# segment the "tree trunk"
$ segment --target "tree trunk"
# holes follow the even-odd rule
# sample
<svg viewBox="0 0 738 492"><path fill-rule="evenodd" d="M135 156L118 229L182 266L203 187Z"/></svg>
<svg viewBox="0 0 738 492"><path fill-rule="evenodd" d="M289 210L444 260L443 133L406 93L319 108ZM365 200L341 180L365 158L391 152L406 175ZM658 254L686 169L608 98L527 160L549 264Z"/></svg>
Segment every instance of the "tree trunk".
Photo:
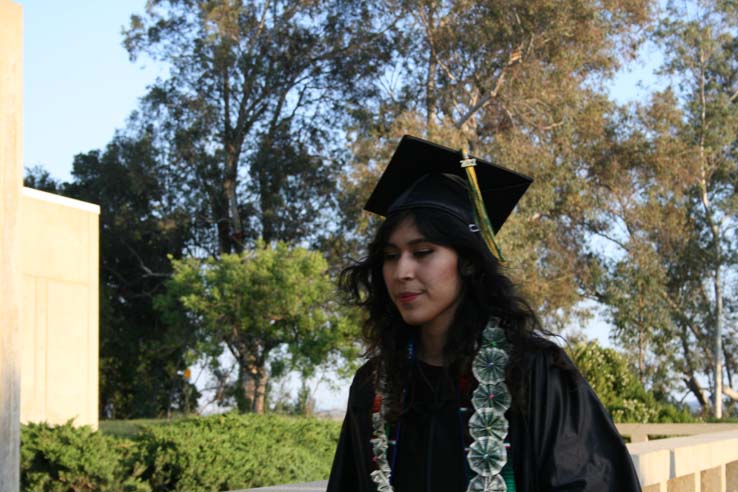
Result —
<svg viewBox="0 0 738 492"><path fill-rule="evenodd" d="M272 201L272 191L275 187L273 181L277 178L270 174L268 170L263 167L259 172L260 193L261 221L262 228L261 237L267 244L275 238L275 219L276 215Z"/></svg>
<svg viewBox="0 0 738 492"><path fill-rule="evenodd" d="M707 130L706 115L706 80L705 80L707 57L701 48L700 53L700 78L699 82L700 96L700 115L701 129L699 146L700 168L700 197L705 213L705 217L711 233L714 244L713 250L714 270L713 284L715 299L715 325L713 331L713 366L715 387L714 392L714 417L722 419L722 296L720 267L722 259L720 241L720 232L718 224L715 222L708 191L707 167L708 163L705 151L705 134Z"/></svg>
<svg viewBox="0 0 738 492"><path fill-rule="evenodd" d="M210 200L213 204L212 208L218 237L218 247L220 253L232 253L232 244L230 236L230 227L227 218L228 217L226 208L221 206L216 200Z"/></svg>
<svg viewBox="0 0 738 492"><path fill-rule="evenodd" d="M710 406L708 397L696 379L694 373L694 367L691 355L691 346L688 341L688 333L686 327L682 327L682 332L680 336L680 342L682 347L685 367L682 370L684 376L683 380L688 390L693 393L693 394L700 404L703 414L707 414Z"/></svg>
<svg viewBox="0 0 738 492"><path fill-rule="evenodd" d="M261 162L258 172L259 192L259 202L261 209L262 239L267 243L279 238L277 234L277 212L273 198L279 194L285 178L281 166L268 162ZM286 92L280 98L275 108L269 127L269 131L261 143L264 152L271 152L274 146L273 142L281 124L280 116L286 99Z"/></svg>
<svg viewBox="0 0 738 492"><path fill-rule="evenodd" d="M701 406L703 414L706 414L709 410L709 402L707 396L702 388L695 378L693 374L687 378L683 379L687 387L693 394L696 398Z"/></svg>
<svg viewBox="0 0 738 492"><path fill-rule="evenodd" d="M266 387L268 380L268 375L266 369L262 367L257 369L254 376L255 384L254 405L253 409L255 413L260 414L265 413L265 403Z"/></svg>
<svg viewBox="0 0 738 492"><path fill-rule="evenodd" d="M714 415L717 419L722 418L722 396L723 392L722 373L722 318L723 310L721 280L721 274L719 266L716 270L714 290L716 298L716 317L714 339L714 352L715 392ZM716 247L719 249L719 245Z"/></svg>
<svg viewBox="0 0 738 492"><path fill-rule="evenodd" d="M243 411L248 411L261 414L265 412L265 401L266 387L269 377L268 373L263 364L259 364L250 357L248 359L239 361L239 381L242 393L242 401L238 408Z"/></svg>
<svg viewBox="0 0 738 492"><path fill-rule="evenodd" d="M433 36L433 32L435 19L434 10L429 8L426 30L426 34L428 45L428 65L426 77L426 126L429 131L431 127L435 122L436 108L436 76L437 64Z"/></svg>
<svg viewBox="0 0 738 492"><path fill-rule="evenodd" d="M251 368L248 362L244 360L239 360L239 382L242 393L242 400L239 404L239 410L244 411L253 411L256 392L256 387L254 378L252 376Z"/></svg>
<svg viewBox="0 0 738 492"><path fill-rule="evenodd" d="M638 345L639 355L639 377L641 385L645 385L645 344L642 326L641 324L639 327L639 341Z"/></svg>
<svg viewBox="0 0 738 492"><path fill-rule="evenodd" d="M232 232L229 239L234 250L239 253L243 251L244 236L243 229L238 208L237 191L237 169L238 157L235 153L234 147L232 143L227 143L226 147L227 151L226 162L226 167L224 175L223 187L224 195L227 206L230 227Z"/></svg>
<svg viewBox="0 0 738 492"><path fill-rule="evenodd" d="M727 378L728 385L731 389L733 385L733 381L731 367L735 367L735 359L731 355L733 354L728 354L724 343L723 346L723 357L725 361L725 366Z"/></svg>
<svg viewBox="0 0 738 492"><path fill-rule="evenodd" d="M638 332L638 362L639 378L641 385L645 385L645 353L646 349L645 344L645 328L643 316L639 314L636 320L636 325ZM641 297L638 302L639 313L644 312L645 307L643 298Z"/></svg>

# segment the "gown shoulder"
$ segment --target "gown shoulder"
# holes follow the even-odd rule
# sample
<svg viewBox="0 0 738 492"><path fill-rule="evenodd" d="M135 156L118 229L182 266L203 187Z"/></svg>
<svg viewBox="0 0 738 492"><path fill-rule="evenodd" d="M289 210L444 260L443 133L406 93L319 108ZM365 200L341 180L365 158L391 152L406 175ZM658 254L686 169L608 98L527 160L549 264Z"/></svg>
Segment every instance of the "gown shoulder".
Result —
<svg viewBox="0 0 738 492"><path fill-rule="evenodd" d="M356 371L350 387L348 400L347 411L354 410L371 410L374 398L374 375L375 361L371 359L366 362Z"/></svg>
<svg viewBox="0 0 738 492"><path fill-rule="evenodd" d="M529 471L538 470L532 483L527 483L523 490L609 491L628 492L641 490L629 453L607 411L576 366L560 347L554 346L529 352L525 356L527 392L523 412L515 417L516 423L511 425L511 431L516 432L517 456L516 481L531 482Z"/></svg>
<svg viewBox="0 0 738 492"><path fill-rule="evenodd" d="M374 396L373 376L374 368L374 362L370 360L359 368L355 374L350 387L347 407L336 450L326 492L374 492L376 488L370 479L371 467L371 450L369 446L369 442L371 435L371 413Z"/></svg>

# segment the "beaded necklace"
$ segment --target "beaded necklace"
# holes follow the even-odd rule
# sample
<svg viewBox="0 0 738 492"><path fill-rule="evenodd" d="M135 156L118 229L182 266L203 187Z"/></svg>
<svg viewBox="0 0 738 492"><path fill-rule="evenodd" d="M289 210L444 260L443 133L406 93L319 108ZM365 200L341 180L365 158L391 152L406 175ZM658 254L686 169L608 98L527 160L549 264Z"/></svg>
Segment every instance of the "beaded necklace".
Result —
<svg viewBox="0 0 738 492"><path fill-rule="evenodd" d="M478 384L472 395L472 404L474 412L469 421L469 433L474 440L466 453L468 480L467 492L508 492L507 483L501 472L507 461L507 450L504 442L508 429L508 422L504 415L511 403L511 397L504 379L508 356L506 351L508 347L506 338L497 318L491 318L483 331L481 346L472 363L472 373ZM398 453L396 446L392 466L388 461L389 427L384 418L390 408L386 397L387 383L384 377L380 377L375 393L375 397L372 412L372 425L373 433L370 441L373 453L373 461L378 469L371 472L371 478L377 486L378 492L394 492L391 480ZM398 423L392 444L399 445L400 423ZM414 359L416 355L412 343L408 352L408 357ZM405 388L402 397L404 402L407 392ZM508 480L513 486L510 491L514 490L514 482Z"/></svg>

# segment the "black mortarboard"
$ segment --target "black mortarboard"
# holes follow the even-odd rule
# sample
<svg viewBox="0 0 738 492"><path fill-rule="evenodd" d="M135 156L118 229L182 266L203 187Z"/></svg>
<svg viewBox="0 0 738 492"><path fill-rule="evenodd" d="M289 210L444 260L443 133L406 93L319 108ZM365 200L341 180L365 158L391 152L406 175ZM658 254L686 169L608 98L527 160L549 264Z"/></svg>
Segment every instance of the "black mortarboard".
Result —
<svg viewBox="0 0 738 492"><path fill-rule="evenodd" d="M473 204L468 192L467 174L460 162L466 158L462 151L452 149L414 137L406 135L402 139L364 208L368 211L384 216L403 209L422 207L435 208L445 211L468 223L476 222ZM487 215L495 233L499 230L519 200L532 182L531 178L480 159L476 159L476 178Z"/></svg>

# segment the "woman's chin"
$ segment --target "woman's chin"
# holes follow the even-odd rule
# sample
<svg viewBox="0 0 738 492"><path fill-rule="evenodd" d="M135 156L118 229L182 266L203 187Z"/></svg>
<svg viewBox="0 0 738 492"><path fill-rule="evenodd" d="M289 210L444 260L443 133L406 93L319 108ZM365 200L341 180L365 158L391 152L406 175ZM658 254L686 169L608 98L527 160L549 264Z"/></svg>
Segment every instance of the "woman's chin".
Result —
<svg viewBox="0 0 738 492"><path fill-rule="evenodd" d="M415 313L408 313L400 312L401 316L403 320L407 325L414 326L421 326L429 321L427 317L421 316Z"/></svg>

